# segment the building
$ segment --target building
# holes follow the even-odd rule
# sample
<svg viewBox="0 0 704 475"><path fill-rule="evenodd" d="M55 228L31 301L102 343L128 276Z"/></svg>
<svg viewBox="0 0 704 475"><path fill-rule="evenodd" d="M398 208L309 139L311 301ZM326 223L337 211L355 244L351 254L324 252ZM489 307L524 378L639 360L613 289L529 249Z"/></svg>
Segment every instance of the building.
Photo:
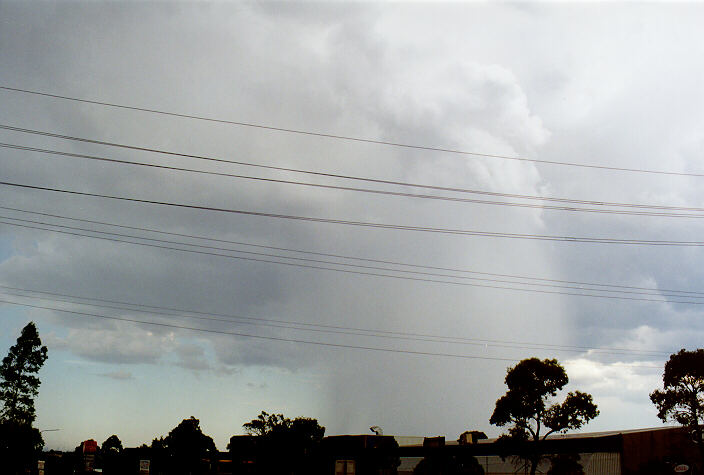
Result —
<svg viewBox="0 0 704 475"><path fill-rule="evenodd" d="M693 468L700 463L700 454L685 428L681 427L661 427L648 429L553 435L543 442L543 453L553 455L579 455L579 461L586 475L626 475L648 473L656 474L673 473L676 467L681 473L694 473ZM437 438L433 438L435 448L429 449L428 444L400 446L399 452L402 462L398 470L399 475L411 475L416 465L432 451L442 450L445 457L453 457L461 454L474 456L487 475L494 475L522 473L520 460L510 453L512 448L497 443L497 439L475 440L471 443L448 442L439 449ZM546 473L550 467L550 461L544 461L539 468L539 473ZM514 447L514 454L518 452L518 448Z"/></svg>

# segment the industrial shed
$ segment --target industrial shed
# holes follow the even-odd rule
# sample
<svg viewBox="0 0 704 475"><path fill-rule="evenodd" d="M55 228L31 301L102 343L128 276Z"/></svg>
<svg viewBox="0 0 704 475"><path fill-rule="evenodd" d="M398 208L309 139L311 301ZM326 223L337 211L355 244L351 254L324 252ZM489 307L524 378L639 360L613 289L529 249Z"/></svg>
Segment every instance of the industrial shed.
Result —
<svg viewBox="0 0 704 475"><path fill-rule="evenodd" d="M544 443L544 454L579 454L584 473L588 475L625 475L645 473L674 473L675 466L683 471L687 465L690 469L679 473L694 473L691 468L699 463L699 452L684 427L665 427L616 431L569 434L560 434L549 437ZM505 458L500 456L502 450L494 438L463 444L454 441L448 442L439 447L436 441L431 448L426 444L406 445L399 448L401 463L398 469L398 475L410 475L417 464L433 450L436 455L440 450L445 456L470 455L475 457L487 475L496 475L520 473L520 466L514 463L515 458L504 452ZM539 466L539 473L546 473L550 466L548 461Z"/></svg>

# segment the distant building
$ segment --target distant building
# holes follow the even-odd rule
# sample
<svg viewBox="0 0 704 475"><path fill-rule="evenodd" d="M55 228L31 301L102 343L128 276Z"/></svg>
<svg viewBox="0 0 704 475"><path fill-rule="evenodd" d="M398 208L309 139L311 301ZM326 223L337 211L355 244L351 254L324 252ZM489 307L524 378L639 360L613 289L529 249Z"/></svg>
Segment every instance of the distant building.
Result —
<svg viewBox="0 0 704 475"><path fill-rule="evenodd" d="M585 475L627 475L645 473L674 473L675 466L683 473L693 473L691 469L694 465L699 463L699 452L684 427L660 427L647 429L554 435L549 437L543 444L543 453L552 455L565 454L578 454ZM476 440L474 443L462 444L452 441L446 443L442 449L448 457L459 453L473 455L482 467L486 475L498 475L519 473L515 458L497 443L497 439ZM415 467L429 451L427 442L424 448L421 444L401 446L399 452L402 462L398 470L398 475L411 475ZM539 473L546 473L551 464L546 460L539 468ZM434 450L438 450L438 441L433 440ZM505 457L500 456L503 450Z"/></svg>

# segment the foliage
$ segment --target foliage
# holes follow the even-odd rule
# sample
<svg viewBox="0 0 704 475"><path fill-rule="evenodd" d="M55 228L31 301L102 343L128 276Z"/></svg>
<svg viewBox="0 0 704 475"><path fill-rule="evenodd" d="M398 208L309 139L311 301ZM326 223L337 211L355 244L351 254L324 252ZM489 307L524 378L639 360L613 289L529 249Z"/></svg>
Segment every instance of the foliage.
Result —
<svg viewBox="0 0 704 475"><path fill-rule="evenodd" d="M183 420L180 424L170 431L168 435L163 439L163 444L171 462L171 469L170 473L204 473L203 461L208 459L212 460L217 453L215 445L211 437L203 434L199 424L199 420L192 416L191 418Z"/></svg>
<svg viewBox="0 0 704 475"><path fill-rule="evenodd" d="M279 442L292 442L305 445L318 444L324 436L325 428L319 425L317 419L300 417L292 420L284 417L282 414L272 414L262 411L260 415L255 419L242 425L248 434Z"/></svg>
<svg viewBox="0 0 704 475"><path fill-rule="evenodd" d="M102 464L104 474L122 474L128 471L128 465L123 453L123 446L118 436L113 434L102 443L100 451L102 453L98 459Z"/></svg>
<svg viewBox="0 0 704 475"><path fill-rule="evenodd" d="M23 329L15 345L11 347L8 354L2 361L0 368L0 400L4 406L0 410L0 420L16 422L22 424L32 424L35 418L34 398L38 395L40 381L36 374L42 366L47 358L47 347L42 345L35 324L31 321Z"/></svg>
<svg viewBox="0 0 704 475"><path fill-rule="evenodd" d="M563 403L548 404L568 382L568 377L563 367L554 359L545 359L531 358L523 360L513 367L508 369L505 382L508 387L507 393L498 400L494 411L490 419L491 424L499 426L510 425L509 432L503 439L504 445L508 443L517 449L519 457L525 460L530 466L531 474L534 475L538 465L543 457L540 445L550 434L579 428L598 415L597 407L593 402L591 395L577 391L568 393ZM542 428L548 429L541 435Z"/></svg>
<svg viewBox="0 0 704 475"><path fill-rule="evenodd" d="M693 442L698 446L704 464L704 442L701 438L704 434L702 426L704 419L704 348L693 351L682 349L677 353L671 355L665 366L663 377L663 390L654 390L649 397L658 409L658 417L665 422L673 420L689 429Z"/></svg>
<svg viewBox="0 0 704 475"><path fill-rule="evenodd" d="M118 436L113 434L104 441L101 447L103 454L116 453L120 453L123 449L123 445Z"/></svg>
<svg viewBox="0 0 704 475"><path fill-rule="evenodd" d="M0 401L3 405L0 409L0 460L3 460L3 469L10 473L24 473L24 469L35 464L37 456L44 444L40 431L32 426L36 416L34 404L34 399L38 394L40 381L36 374L47 359L47 347L42 345L35 324L31 321L23 329L15 345L12 346L0 365Z"/></svg>
<svg viewBox="0 0 704 475"><path fill-rule="evenodd" d="M36 465L37 456L44 444L40 431L29 424L21 423L9 420L0 421L0 460L2 460L3 473L15 474L24 473L26 469Z"/></svg>
<svg viewBox="0 0 704 475"><path fill-rule="evenodd" d="M546 475L584 475L583 467L580 463L580 458L579 454L561 454L550 457L551 466Z"/></svg>
<svg viewBox="0 0 704 475"><path fill-rule="evenodd" d="M233 436L227 449L233 453L233 460L237 458L235 452L241 451L243 445L247 445L255 454L255 461L260 473L280 472L285 469L287 473L303 474L312 472L315 459L325 432L325 427L319 425L318 420L311 418L299 417L292 420L280 414L272 414L262 411L256 419L243 424L243 428L252 438L249 442L243 441L241 437ZM276 451L281 456L274 459L266 454Z"/></svg>

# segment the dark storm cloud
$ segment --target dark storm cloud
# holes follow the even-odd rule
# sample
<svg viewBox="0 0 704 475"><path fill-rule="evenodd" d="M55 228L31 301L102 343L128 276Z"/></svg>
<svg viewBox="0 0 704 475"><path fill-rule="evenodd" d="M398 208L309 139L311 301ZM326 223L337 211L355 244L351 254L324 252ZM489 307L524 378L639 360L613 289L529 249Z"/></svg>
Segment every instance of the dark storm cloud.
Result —
<svg viewBox="0 0 704 475"><path fill-rule="evenodd" d="M426 20L429 6L242 4L119 5L55 4L43 8L4 3L0 7L0 47L4 84L74 96L276 126L498 154L536 156L540 159L694 171L701 142L701 100L694 87L703 67L698 61L680 87L668 85L662 69L646 75L653 62L678 46L675 40L650 54L640 49L620 68L623 52L610 53L608 35L596 38L593 16L575 24L572 10L455 5L430 9L447 27L436 31ZM13 242L12 255L0 263L0 284L210 313L339 326L529 342L667 350L696 343L700 330L698 307L513 292L504 290L404 281L252 262L66 236L0 225L3 242ZM309 370L325 376L326 412L341 415L331 423L331 431L361 431L376 423L393 432L437 432L484 428L509 362L421 358L242 337L246 332L266 337L495 357L556 356L549 351L415 342L132 313L96 308L93 312L238 333L239 337L57 315L52 320L66 330L53 343L87 359L126 365L172 363L188 370L231 375L244 368L278 367L290 372ZM696 206L704 200L696 180L609 174L486 158L473 158L278 133L0 92L0 123L143 146L295 168L512 193ZM696 288L701 273L698 250L531 242L423 234L285 221L3 188L2 201L16 208L233 241L499 273L659 288ZM539 234L695 239L702 227L692 221L596 215L413 200L201 176L0 149L0 172L8 181L198 205L351 220ZM2 132L2 141L124 159L297 180L303 177ZM578 361L581 381L610 395L620 370L608 357L562 353L558 357ZM426 411L427 407L465 408L466 416ZM679 78L691 65L673 60ZM631 396L646 384L635 375ZM404 411L419 415L417 420L400 417ZM492 25L503 25L505 37Z"/></svg>

